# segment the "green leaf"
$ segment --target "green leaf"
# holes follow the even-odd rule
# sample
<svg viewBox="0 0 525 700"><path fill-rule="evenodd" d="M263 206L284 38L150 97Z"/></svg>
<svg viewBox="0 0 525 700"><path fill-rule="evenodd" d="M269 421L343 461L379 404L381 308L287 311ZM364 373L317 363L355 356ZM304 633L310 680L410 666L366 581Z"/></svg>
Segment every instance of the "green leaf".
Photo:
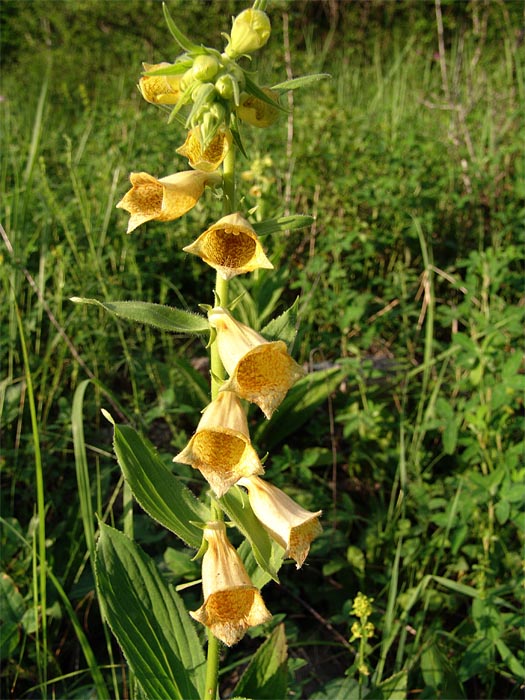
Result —
<svg viewBox="0 0 525 700"><path fill-rule="evenodd" d="M288 112L288 110L270 97L253 81L249 77L245 72L245 87L246 91L262 101L286 113Z"/></svg>
<svg viewBox="0 0 525 700"><path fill-rule="evenodd" d="M327 682L323 687L321 691L316 692L310 696L310 700L327 700L328 698L331 700L353 700L359 698L359 683L351 676L335 678ZM362 697L367 697L364 693Z"/></svg>
<svg viewBox="0 0 525 700"><path fill-rule="evenodd" d="M331 79L331 75L327 73L323 73L319 74L313 74L292 79L285 81L271 87L271 89L281 92L284 92L310 86L312 84L324 79Z"/></svg>
<svg viewBox="0 0 525 700"><path fill-rule="evenodd" d="M170 32L181 48L187 51L195 51L199 52L201 51L200 47L189 39L179 30L170 14L166 3L163 3L163 11L166 23Z"/></svg>
<svg viewBox="0 0 525 700"><path fill-rule="evenodd" d="M307 215L293 215L289 216L285 216L274 219L269 219L252 225L258 236L262 236L288 230L293 230L306 227L311 226L315 219L311 216Z"/></svg>
<svg viewBox="0 0 525 700"><path fill-rule="evenodd" d="M366 696L367 700L406 700L407 696L407 681L408 675L407 671L401 671L386 679L372 688Z"/></svg>
<svg viewBox="0 0 525 700"><path fill-rule="evenodd" d="M437 645L433 643L424 650L421 657L421 670L424 681L426 685L426 694L432 691L433 697L445 698L448 700L462 700L465 696L461 684L448 660L439 649Z"/></svg>
<svg viewBox="0 0 525 700"><path fill-rule="evenodd" d="M26 609L23 598L12 580L6 573L2 573L0 579L0 618L2 622L0 640L0 659L7 659L11 657L17 648L20 635L21 621Z"/></svg>
<svg viewBox="0 0 525 700"><path fill-rule="evenodd" d="M203 697L205 680L205 659L198 637L182 600L171 586L165 583L152 559L124 534L102 523L96 558L96 578L104 614L117 639L136 678L148 699L194 700Z"/></svg>
<svg viewBox="0 0 525 700"><path fill-rule="evenodd" d="M120 318L127 320L150 325L166 331L188 334L202 334L209 331L209 325L207 320L204 316L172 307L154 303L138 301L132 301L102 302L96 299L89 298L71 297L70 301L83 304L95 305L100 307Z"/></svg>
<svg viewBox="0 0 525 700"><path fill-rule="evenodd" d="M268 340L283 340L289 347L294 340L297 333L297 322L299 297L297 297L293 304L284 312L279 316L275 318L271 321L261 330L261 334Z"/></svg>
<svg viewBox="0 0 525 700"><path fill-rule="evenodd" d="M235 695L262 700L284 700L287 696L287 646L284 625L280 624L275 629L271 635L257 650L234 690Z"/></svg>
<svg viewBox="0 0 525 700"><path fill-rule="evenodd" d="M259 566L274 580L278 581L277 571L272 560L272 547L270 538L266 531L256 517L249 503L247 495L238 488L231 488L219 501L227 514L241 532L243 533L250 543L256 560Z"/></svg>
<svg viewBox="0 0 525 700"><path fill-rule="evenodd" d="M174 533L190 546L199 549L202 539L202 530L191 522L206 522L210 516L208 510L178 478L170 472L151 447L132 427L123 425L114 425L114 449L120 466L136 500L151 517Z"/></svg>
<svg viewBox="0 0 525 700"><path fill-rule="evenodd" d="M254 436L254 442L264 444L264 448L268 450L306 423L316 409L337 387L347 374L347 370L337 367L332 367L327 369L313 372L302 378L293 386L278 409L270 420L260 424Z"/></svg>

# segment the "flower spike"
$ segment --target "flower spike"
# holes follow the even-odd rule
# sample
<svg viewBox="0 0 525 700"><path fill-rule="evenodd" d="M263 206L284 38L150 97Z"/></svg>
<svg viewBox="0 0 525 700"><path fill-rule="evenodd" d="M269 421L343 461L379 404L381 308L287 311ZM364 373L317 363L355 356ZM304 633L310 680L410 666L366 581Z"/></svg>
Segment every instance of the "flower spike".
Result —
<svg viewBox="0 0 525 700"><path fill-rule="evenodd" d="M271 418L272 414L282 401L290 388L298 379L304 375L304 371L287 352L286 344L282 341L267 341L253 329L235 320L228 311L220 307L216 307L209 312L208 317L210 324L217 331L216 340L221 360L230 377L220 390L233 391L243 398L259 406L267 418Z"/></svg>
<svg viewBox="0 0 525 700"><path fill-rule="evenodd" d="M224 391L205 409L195 433L188 444L173 460L200 470L217 496L221 497L240 477L263 473L263 467L250 441L248 425L245 413L239 397L231 392Z"/></svg>
<svg viewBox="0 0 525 700"><path fill-rule="evenodd" d="M193 208L201 196L206 185L217 184L221 181L218 175L195 170L181 172L159 179L145 172L131 173L130 178L132 189L120 200L116 206L129 212L131 216L126 233L130 233L143 223L153 220L158 221L171 221L179 218Z"/></svg>
<svg viewBox="0 0 525 700"><path fill-rule="evenodd" d="M255 231L246 219L239 212L224 217L205 231L197 240L182 250L199 256L205 262L215 269L226 280L240 274L247 273L260 268L273 269L273 265L266 256Z"/></svg>
<svg viewBox="0 0 525 700"><path fill-rule="evenodd" d="M203 558L202 567L202 579L204 603L198 610L189 612L192 617L209 628L215 636L229 646L239 642L250 627L269 621L272 617L265 605L259 590L253 585L238 554L226 537L226 529L223 522L208 522L203 535L208 544L208 548Z"/></svg>

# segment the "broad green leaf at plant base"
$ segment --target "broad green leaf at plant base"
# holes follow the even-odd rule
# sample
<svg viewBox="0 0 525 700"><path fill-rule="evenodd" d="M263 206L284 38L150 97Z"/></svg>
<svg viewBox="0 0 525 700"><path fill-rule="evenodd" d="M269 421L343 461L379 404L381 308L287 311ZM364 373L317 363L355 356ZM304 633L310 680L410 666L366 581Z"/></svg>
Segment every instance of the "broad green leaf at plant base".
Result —
<svg viewBox="0 0 525 700"><path fill-rule="evenodd" d="M148 700L198 700L203 695L205 674L205 659L196 631L180 597L173 588L164 582L154 562L135 543L122 533L106 525L100 524L101 535L97 546L96 567L96 577L104 614L117 639L136 678Z"/></svg>

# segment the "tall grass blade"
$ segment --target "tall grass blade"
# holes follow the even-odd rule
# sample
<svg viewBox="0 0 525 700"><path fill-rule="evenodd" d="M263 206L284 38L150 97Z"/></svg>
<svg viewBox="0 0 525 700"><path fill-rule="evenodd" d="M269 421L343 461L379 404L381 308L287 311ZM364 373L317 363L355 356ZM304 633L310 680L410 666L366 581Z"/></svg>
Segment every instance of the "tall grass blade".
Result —
<svg viewBox="0 0 525 700"><path fill-rule="evenodd" d="M39 636L39 626L36 627L37 643L37 663L40 680L44 687L43 698L47 697L47 658L48 654L47 631L47 606L46 577L47 561L46 556L45 503L43 469L40 442L40 436L33 385L32 376L22 320L18 305L15 304L20 343L22 352L27 392L27 397L30 413L35 465L36 507L37 527L34 554L38 555L39 568L36 573L36 557L33 558L35 575L35 605L40 609L41 629L41 640Z"/></svg>
<svg viewBox="0 0 525 700"><path fill-rule="evenodd" d="M71 420L77 481L80 504L80 513L89 557L93 573L95 572L95 563L96 553L95 544L97 532L93 507L93 501L89 467L87 458L84 434L84 425L83 410L85 391L92 380L86 379L79 384L74 393ZM110 632L104 623L104 633L109 656L112 668L113 697L118 698L119 694L119 688L113 658Z"/></svg>

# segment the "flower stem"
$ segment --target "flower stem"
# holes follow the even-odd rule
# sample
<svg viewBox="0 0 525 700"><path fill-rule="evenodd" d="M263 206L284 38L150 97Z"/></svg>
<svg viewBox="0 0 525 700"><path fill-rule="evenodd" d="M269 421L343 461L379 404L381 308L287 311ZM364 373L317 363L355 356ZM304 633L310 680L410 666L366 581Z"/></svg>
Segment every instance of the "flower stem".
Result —
<svg viewBox="0 0 525 700"><path fill-rule="evenodd" d="M216 700L218 685L219 661L219 653L220 649L219 640L208 629L208 639L206 673L206 680L204 700ZM234 213L235 203L235 150L231 148L223 163L223 191L224 195L223 206L223 215ZM211 396L212 400L216 398L222 383L226 377L226 373L218 352L217 343L213 342L210 350ZM228 304L228 282L217 273L215 285L215 304L226 308ZM214 519L218 520L223 518L222 510L212 503L212 512Z"/></svg>

